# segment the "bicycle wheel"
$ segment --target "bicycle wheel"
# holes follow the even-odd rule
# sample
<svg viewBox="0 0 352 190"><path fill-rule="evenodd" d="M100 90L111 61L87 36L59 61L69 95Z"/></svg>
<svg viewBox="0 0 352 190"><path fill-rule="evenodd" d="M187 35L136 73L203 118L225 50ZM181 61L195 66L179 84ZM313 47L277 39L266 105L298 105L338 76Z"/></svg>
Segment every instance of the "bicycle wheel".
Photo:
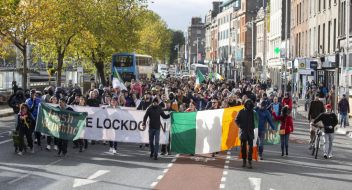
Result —
<svg viewBox="0 0 352 190"><path fill-rule="evenodd" d="M318 135L316 143L316 145L315 150L316 148L315 153L315 159L317 159L317 157L320 145L320 135Z"/></svg>
<svg viewBox="0 0 352 190"><path fill-rule="evenodd" d="M311 144L312 148L312 156L314 156L315 150L315 145L316 137L315 135Z"/></svg>

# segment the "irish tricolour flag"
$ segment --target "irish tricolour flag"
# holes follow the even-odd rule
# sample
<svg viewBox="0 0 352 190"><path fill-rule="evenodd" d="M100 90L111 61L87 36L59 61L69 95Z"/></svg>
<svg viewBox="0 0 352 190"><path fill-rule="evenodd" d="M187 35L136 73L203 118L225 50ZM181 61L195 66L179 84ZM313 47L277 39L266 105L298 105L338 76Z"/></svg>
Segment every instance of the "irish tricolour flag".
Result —
<svg viewBox="0 0 352 190"><path fill-rule="evenodd" d="M221 109L192 112L185 113L177 112L172 113L171 144L172 152L188 154L203 154L224 151L236 146L240 146L239 133L239 129L234 120L241 109L243 109L243 106L236 106L236 107ZM256 145L257 137L257 127L255 133L253 156L253 159L257 160L257 149Z"/></svg>

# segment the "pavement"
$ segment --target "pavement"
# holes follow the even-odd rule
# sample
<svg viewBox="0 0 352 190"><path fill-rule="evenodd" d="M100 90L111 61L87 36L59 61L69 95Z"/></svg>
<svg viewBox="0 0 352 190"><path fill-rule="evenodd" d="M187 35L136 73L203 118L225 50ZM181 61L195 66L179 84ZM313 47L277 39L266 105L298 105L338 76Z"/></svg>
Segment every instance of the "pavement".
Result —
<svg viewBox="0 0 352 190"><path fill-rule="evenodd" d="M13 109L6 105L0 105L0 119L1 117L5 117L9 116L14 115Z"/></svg>
<svg viewBox="0 0 352 190"><path fill-rule="evenodd" d="M148 150L139 148L137 144L118 143L118 155L112 155L108 153L108 146L102 144L90 145L86 151L79 153L77 149L72 149L72 143L69 143L68 157L57 157L55 151L46 151L35 148L35 154L27 153L21 156L15 154L11 138L8 133L14 126L14 117L0 117L0 190L33 189L54 190L81 189L93 190L136 189L176 189L200 189L205 190L209 189L272 190L278 190L282 189L289 190L331 190L345 190L351 188L352 180L352 161L351 157L352 151L352 140L345 135L336 134L334 140L333 159L324 159L322 152L319 152L318 159L314 159L308 149L309 133L309 126L307 120L299 114L294 122L294 132L290 136L289 157L281 157L280 145L265 145L264 161L254 161L253 169L241 168L242 161L238 159L239 149L235 148L221 153L214 158L210 154L204 155L180 155L160 156L158 161L150 159Z"/></svg>

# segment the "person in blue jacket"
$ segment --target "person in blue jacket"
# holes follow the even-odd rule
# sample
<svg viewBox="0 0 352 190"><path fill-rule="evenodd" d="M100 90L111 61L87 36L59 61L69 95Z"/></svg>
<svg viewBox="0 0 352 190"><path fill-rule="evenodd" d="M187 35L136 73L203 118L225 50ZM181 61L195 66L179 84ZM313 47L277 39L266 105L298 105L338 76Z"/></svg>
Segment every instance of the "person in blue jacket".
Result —
<svg viewBox="0 0 352 190"><path fill-rule="evenodd" d="M25 102L25 104L27 104L29 108L30 113L31 113L34 118L34 127L36 122L38 112L38 108L41 101L41 92L37 91L34 89L33 88L30 92L30 98L28 98ZM43 149L41 147L41 133L36 131L35 134L35 136L39 149Z"/></svg>
<svg viewBox="0 0 352 190"><path fill-rule="evenodd" d="M272 130L276 131L275 126L272 120L272 117L269 111L267 110L266 103L265 101L261 101L259 107L256 108L256 110L258 117L258 140L257 142L259 150L259 154L260 160L264 160L263 159L264 141L266 129L265 127L267 122L269 123L272 129Z"/></svg>

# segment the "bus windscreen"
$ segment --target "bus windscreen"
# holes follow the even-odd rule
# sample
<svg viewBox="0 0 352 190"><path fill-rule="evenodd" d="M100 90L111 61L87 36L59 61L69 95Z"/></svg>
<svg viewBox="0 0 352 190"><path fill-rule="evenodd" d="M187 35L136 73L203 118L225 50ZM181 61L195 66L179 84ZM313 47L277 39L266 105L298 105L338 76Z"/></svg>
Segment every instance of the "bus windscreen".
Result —
<svg viewBox="0 0 352 190"><path fill-rule="evenodd" d="M117 55L115 58L114 62L114 66L117 67L132 67L133 65L133 56L131 55Z"/></svg>

